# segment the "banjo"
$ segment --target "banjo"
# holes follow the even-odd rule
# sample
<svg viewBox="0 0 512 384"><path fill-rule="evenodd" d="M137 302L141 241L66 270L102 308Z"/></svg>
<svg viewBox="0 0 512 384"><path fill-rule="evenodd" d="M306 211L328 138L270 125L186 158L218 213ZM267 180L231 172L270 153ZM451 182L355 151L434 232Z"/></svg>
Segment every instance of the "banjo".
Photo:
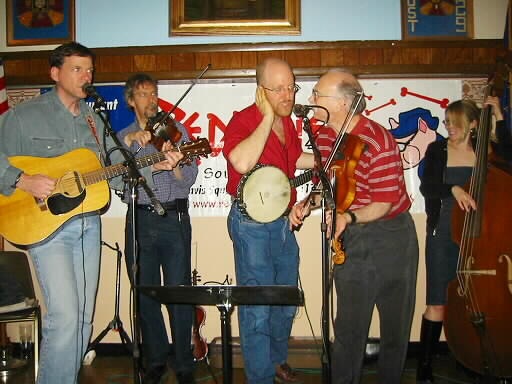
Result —
<svg viewBox="0 0 512 384"><path fill-rule="evenodd" d="M260 223L268 223L277 219L287 211L290 202L292 189L306 183L312 179L313 174L312 170L308 170L302 174L290 180L285 173L277 167L270 165L257 164L253 169L242 177L237 189L237 198L240 211L247 217Z"/></svg>

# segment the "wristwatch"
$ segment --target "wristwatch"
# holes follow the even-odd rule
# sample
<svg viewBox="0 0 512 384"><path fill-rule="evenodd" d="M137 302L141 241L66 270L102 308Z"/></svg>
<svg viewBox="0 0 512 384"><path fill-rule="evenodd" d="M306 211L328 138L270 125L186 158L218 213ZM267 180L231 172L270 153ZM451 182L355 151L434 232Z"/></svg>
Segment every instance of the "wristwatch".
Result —
<svg viewBox="0 0 512 384"><path fill-rule="evenodd" d="M357 222L357 217L354 213L354 212L350 210L346 210L345 213L347 213L350 217L351 219L351 223L349 224L356 224Z"/></svg>

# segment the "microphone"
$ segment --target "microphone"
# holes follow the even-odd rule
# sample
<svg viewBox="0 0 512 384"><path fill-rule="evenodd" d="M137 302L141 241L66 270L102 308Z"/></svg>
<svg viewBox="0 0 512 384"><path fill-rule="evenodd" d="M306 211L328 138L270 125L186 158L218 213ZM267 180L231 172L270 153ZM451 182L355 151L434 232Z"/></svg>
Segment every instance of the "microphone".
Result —
<svg viewBox="0 0 512 384"><path fill-rule="evenodd" d="M82 89L87 96L92 97L95 101L96 105L105 107L106 105L105 101L104 100L101 95L98 94L95 88L92 84L88 83L84 83L82 87Z"/></svg>
<svg viewBox="0 0 512 384"><path fill-rule="evenodd" d="M309 112L315 107L318 107L314 105L307 105L295 104L293 107L293 113L298 117L306 117Z"/></svg>
<svg viewBox="0 0 512 384"><path fill-rule="evenodd" d="M327 124L330 118L330 114L327 108L324 107L319 105L307 105L295 104L293 107L293 112L297 117L302 118L307 118L308 113L314 109L315 108L321 109L325 111L327 116L324 122L322 123Z"/></svg>

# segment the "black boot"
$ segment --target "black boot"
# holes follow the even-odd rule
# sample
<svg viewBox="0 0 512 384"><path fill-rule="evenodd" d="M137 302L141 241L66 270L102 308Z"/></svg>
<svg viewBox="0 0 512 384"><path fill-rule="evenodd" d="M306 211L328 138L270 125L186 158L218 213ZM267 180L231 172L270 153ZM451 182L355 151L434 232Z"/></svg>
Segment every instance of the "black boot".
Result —
<svg viewBox="0 0 512 384"><path fill-rule="evenodd" d="M432 371L432 366L431 368L433 354L434 354L438 343L442 327L442 321L431 321L423 317L421 326L420 347L418 361L416 383L419 384L429 384L434 382Z"/></svg>

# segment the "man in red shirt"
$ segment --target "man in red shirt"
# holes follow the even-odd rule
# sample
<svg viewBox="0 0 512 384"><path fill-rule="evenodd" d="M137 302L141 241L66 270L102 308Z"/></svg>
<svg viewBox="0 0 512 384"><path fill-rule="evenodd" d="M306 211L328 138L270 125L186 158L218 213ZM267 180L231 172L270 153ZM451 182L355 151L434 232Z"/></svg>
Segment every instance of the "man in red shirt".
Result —
<svg viewBox="0 0 512 384"><path fill-rule="evenodd" d="M331 365L333 382L338 384L359 383L370 322L375 304L379 312L380 322L379 383L399 383L405 361L415 303L416 277L419 251L415 226L408 211L411 204L406 189L399 150L390 132L377 123L364 117L365 102L363 96L346 130L347 134L354 135L364 142L365 147L354 170L355 196L348 210L336 215L335 239L342 235L346 254L346 263L334 266L334 277L337 295L337 314L334 327L335 333ZM352 102L362 94L362 89L355 76L343 70L331 70L322 76L314 87L309 100L311 104L324 106L330 113L329 122L319 130L316 141L324 163L329 155L333 144L351 108ZM325 110L315 107L315 118L326 121L327 117Z"/></svg>
<svg viewBox="0 0 512 384"><path fill-rule="evenodd" d="M313 164L312 154L302 153L301 144L290 116L298 88L291 67L282 60L270 58L259 64L256 70L256 103L239 112L235 112L226 129L223 152L227 162L228 176L227 191L234 199L228 218L228 229L234 248L237 285L297 285L298 275L299 251L293 228L301 223L302 205L294 205L296 197L294 190L289 206L290 213L268 223L259 223L244 215L241 210L242 203L237 198L237 189L241 179L258 164L272 165L280 169L289 179L294 176L296 169L312 168ZM248 384L272 384L275 378L280 382L297 383L298 379L287 363L288 341L296 308L292 306L238 306L241 344Z"/></svg>

